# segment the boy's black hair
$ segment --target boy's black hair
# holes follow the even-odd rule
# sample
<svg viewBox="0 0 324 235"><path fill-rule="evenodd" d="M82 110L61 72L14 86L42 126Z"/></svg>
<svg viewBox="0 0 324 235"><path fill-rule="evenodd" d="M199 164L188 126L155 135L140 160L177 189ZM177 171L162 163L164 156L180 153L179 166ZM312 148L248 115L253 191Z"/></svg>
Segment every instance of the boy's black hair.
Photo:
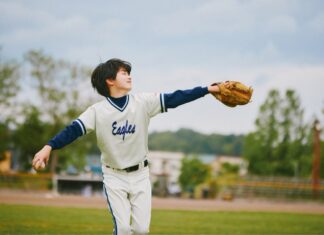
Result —
<svg viewBox="0 0 324 235"><path fill-rule="evenodd" d="M99 94L105 97L109 96L110 94L109 89L106 83L107 78L108 79L115 80L116 78L117 73L121 68L125 69L130 75L131 69L131 65L129 62L121 60L121 59L114 58L109 60L104 63L100 63L94 70L92 73L91 77L91 81L93 88L95 88Z"/></svg>

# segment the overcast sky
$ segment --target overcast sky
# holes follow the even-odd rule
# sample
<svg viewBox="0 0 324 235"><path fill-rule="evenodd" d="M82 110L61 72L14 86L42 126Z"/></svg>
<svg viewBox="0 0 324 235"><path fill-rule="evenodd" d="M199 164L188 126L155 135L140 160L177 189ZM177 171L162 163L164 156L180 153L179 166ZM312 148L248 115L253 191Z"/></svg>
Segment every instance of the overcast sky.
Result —
<svg viewBox="0 0 324 235"><path fill-rule="evenodd" d="M58 59L62 59L94 67L100 62L116 57L130 61L133 65L132 76L134 83L133 92L169 92L179 89L185 89L197 86L205 86L216 81L238 80L254 87L253 103L237 108L229 108L217 102L209 95L201 99L173 110L152 119L150 130L176 130L182 127L191 128L205 133L244 134L254 130L254 122L257 117L259 106L263 103L270 89L279 89L282 93L287 89L295 89L301 99L302 106L305 110L305 120L310 121L315 114L324 122L322 111L324 104L324 1L306 0L242 0L206 1L202 0L124 1L78 1L74 0L36 1L0 0L0 41L3 57L20 59L29 49L40 49Z"/></svg>

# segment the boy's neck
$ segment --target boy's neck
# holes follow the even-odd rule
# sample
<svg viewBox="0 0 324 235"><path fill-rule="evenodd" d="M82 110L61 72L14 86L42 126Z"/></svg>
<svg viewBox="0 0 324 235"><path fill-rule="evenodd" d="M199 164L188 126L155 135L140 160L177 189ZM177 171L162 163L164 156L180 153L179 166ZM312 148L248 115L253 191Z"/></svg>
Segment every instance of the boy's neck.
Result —
<svg viewBox="0 0 324 235"><path fill-rule="evenodd" d="M119 98L127 95L128 93L128 91L124 90L119 90L117 91L113 89L111 89L110 92L110 96L114 98Z"/></svg>

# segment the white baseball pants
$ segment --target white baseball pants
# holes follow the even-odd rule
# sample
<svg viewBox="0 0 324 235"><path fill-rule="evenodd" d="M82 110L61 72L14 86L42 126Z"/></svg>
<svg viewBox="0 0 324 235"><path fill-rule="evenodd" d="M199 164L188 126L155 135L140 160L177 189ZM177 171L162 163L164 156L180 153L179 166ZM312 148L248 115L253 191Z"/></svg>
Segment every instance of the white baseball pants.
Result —
<svg viewBox="0 0 324 235"><path fill-rule="evenodd" d="M113 234L116 235L143 234L148 234L151 216L151 185L149 177L149 167L143 167L136 171L127 173L128 172L116 170L102 166L103 173L104 193L105 193L109 210L111 213L113 218L114 228Z"/></svg>

